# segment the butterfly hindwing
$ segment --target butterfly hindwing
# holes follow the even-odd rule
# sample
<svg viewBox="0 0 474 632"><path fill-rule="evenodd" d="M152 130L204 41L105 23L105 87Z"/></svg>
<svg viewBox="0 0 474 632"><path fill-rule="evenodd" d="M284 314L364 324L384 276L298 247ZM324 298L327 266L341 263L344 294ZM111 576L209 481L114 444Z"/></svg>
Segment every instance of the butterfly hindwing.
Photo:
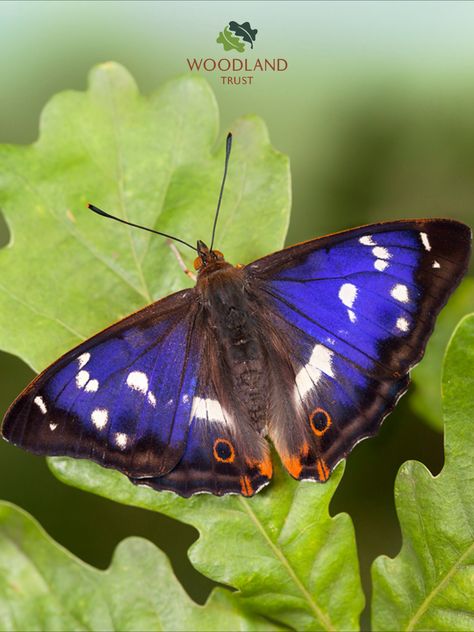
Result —
<svg viewBox="0 0 474 632"><path fill-rule="evenodd" d="M267 297L269 326L280 332L291 370L284 377L288 392L288 400L280 402L275 418L270 422L269 433L288 470L295 478L325 480L333 468L362 438L376 434L382 420L393 408L398 398L407 389L409 369L420 360L438 313L466 271L470 248L470 230L462 224L448 220L418 220L372 225L321 238L289 248L248 265L246 271L250 283ZM281 362L274 367L276 372L282 372Z"/></svg>
<svg viewBox="0 0 474 632"><path fill-rule="evenodd" d="M221 495L229 493L237 493L251 497L270 481L272 474L272 466L268 443L253 426L239 400L239 393L231 388L231 377L219 360L223 355L219 340L201 323L200 347L203 360L200 367L198 384L191 411L189 433L184 454L174 469L164 476L132 481L150 486L158 490L170 490L185 496L205 492Z"/></svg>
<svg viewBox="0 0 474 632"><path fill-rule="evenodd" d="M173 468L184 452L189 428L189 421L198 373L198 350L194 327L195 313L194 290L187 290L170 296L126 318L93 337L65 355L39 375L14 403L7 413L2 430L4 437L12 443L39 454L62 455L91 459L107 467L114 467L129 475L137 477L163 474Z"/></svg>

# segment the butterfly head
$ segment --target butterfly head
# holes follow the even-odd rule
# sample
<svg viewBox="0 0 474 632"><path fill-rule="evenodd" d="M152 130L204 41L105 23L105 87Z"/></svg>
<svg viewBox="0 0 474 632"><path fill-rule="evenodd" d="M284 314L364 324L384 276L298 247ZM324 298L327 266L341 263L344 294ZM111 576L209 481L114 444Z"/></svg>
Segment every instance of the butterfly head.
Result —
<svg viewBox="0 0 474 632"><path fill-rule="evenodd" d="M207 270L211 268L220 267L223 263L225 264L224 256L219 250L211 250L203 241L199 240L197 242L197 247L198 257L194 261L194 267L200 274L205 269Z"/></svg>

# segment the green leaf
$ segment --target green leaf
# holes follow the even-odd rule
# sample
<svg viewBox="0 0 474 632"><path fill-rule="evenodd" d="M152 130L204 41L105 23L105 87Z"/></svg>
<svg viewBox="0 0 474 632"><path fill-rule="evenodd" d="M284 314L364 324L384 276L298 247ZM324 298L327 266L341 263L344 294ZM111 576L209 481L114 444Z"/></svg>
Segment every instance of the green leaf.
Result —
<svg viewBox="0 0 474 632"><path fill-rule="evenodd" d="M263 620L240 611L229 590L218 589L213 592L205 606L199 606L190 599L175 577L166 556L148 541L138 538L130 538L120 543L115 552L110 567L105 571L100 571L82 562L53 541L28 514L8 503L0 502L0 629L9 631L100 630L140 631L149 630L252 630L277 629Z"/></svg>
<svg viewBox="0 0 474 632"><path fill-rule="evenodd" d="M443 358L449 340L457 324L463 316L474 311L474 279L470 277L465 279L450 299L448 304L441 312L438 318L434 332L427 346L425 356L422 362L413 370L412 375L415 387L410 399L413 408L430 426L441 432L443 428L441 405L441 378Z"/></svg>
<svg viewBox="0 0 474 632"><path fill-rule="evenodd" d="M397 511L401 525L403 540L402 549L396 558L378 557L373 566L373 618L375 630L474 630L474 451L472 437L474 414L474 313L461 321L449 346L445 361L443 379L443 406L445 422L445 464L441 473L435 477L419 462L409 462L403 465L397 477L395 492Z"/></svg>
<svg viewBox="0 0 474 632"><path fill-rule="evenodd" d="M190 550L190 559L195 567L210 578L238 589L235 598L247 610L298 630L358 630L358 618L364 604L360 583L352 522L345 513L329 517L328 506L344 471L340 465L325 485L294 481L278 467L271 485L251 499L233 496L220 498L208 495L199 495L186 500L168 492L157 492L145 487L135 487L120 473L106 470L93 463L64 458L49 459L50 466L58 478L69 484L119 502L160 512L196 527L201 536Z"/></svg>
<svg viewBox="0 0 474 632"><path fill-rule="evenodd" d="M113 63L94 69L88 93L65 93L54 98L43 113L40 140L30 148L8 147L0 150L0 196L14 238L8 248L0 252L0 345L38 368L103 326L156 298L185 285L186 280L164 240L109 222L82 209L87 201L138 223L156 227L187 239L206 238L210 233L223 166L224 142L213 152L217 129L217 110L213 94L203 80L188 77L172 81L150 98L141 97L128 73ZM328 505L342 474L341 466L326 485L296 482L278 469L271 486L250 500L234 497L219 498L200 495L186 500L169 493L134 487L123 475L86 462L56 458L50 466L63 481L120 502L155 510L196 526L201 535L190 552L195 566L212 579L239 589L227 600L273 622L302 630L356 629L363 604L352 523L347 515L329 516ZM290 200L288 160L271 148L263 123L257 117L244 117L233 124L234 147L215 245L232 261L243 263L282 246L288 223ZM193 257L184 251L189 266Z"/></svg>
<svg viewBox="0 0 474 632"><path fill-rule="evenodd" d="M156 299L189 284L164 239L96 216L85 208L88 201L122 217L175 235L192 242L209 239L223 170L224 146L222 139L214 151L218 127L218 111L214 95L205 80L188 76L169 82L148 99L140 95L131 76L120 66L109 62L92 70L88 92L67 92L55 96L42 112L39 141L30 146L1 146L0 151L0 203L13 237L8 247L0 250L0 348L23 358L32 368L39 369L101 328ZM265 126L259 118L251 116L238 119L233 125L234 145L215 244L232 263L245 263L282 246L288 225L290 203L289 160L271 148ZM188 249L181 251L188 266L192 268L193 252Z"/></svg>
<svg viewBox="0 0 474 632"><path fill-rule="evenodd" d="M219 33L218 37L216 40L217 43L221 43L223 46L225 51L234 50L241 53L245 51L245 45L237 35L233 35L230 31L228 27L225 27L224 31Z"/></svg>

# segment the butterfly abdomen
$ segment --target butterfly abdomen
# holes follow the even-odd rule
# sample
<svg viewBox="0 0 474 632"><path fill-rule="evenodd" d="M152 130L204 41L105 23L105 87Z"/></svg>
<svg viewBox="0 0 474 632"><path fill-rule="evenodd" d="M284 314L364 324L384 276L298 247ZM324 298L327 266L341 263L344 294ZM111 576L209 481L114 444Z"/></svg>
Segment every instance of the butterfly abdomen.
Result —
<svg viewBox="0 0 474 632"><path fill-rule="evenodd" d="M255 306L245 287L243 273L237 268L232 267L217 271L197 284L201 299L202 317L206 322L208 330L212 331L219 347L218 358L210 358L210 362L217 363L215 374L218 383L218 375L226 375L226 384L215 383L216 391L232 389L233 395L240 405L244 417L262 434L266 426L269 406L268 397L270 387L265 348L260 332L260 325L255 315Z"/></svg>

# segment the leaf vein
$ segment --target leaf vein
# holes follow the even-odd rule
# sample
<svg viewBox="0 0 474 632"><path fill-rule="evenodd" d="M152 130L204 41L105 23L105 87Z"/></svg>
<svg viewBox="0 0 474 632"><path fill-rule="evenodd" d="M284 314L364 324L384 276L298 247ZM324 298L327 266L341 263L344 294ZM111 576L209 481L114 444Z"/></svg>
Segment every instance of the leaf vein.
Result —
<svg viewBox="0 0 474 632"><path fill-rule="evenodd" d="M123 163L123 158L118 137L118 116L114 92L111 86L110 76L108 76L108 86L110 98L112 117L112 127L116 160L117 190L120 208L122 216L126 221L130 221L127 212L124 193L124 183L125 177ZM133 257L142 288L148 302L151 303L152 299L136 249L135 241L131 230L129 228L128 235Z"/></svg>
<svg viewBox="0 0 474 632"><path fill-rule="evenodd" d="M67 222L59 218L52 210L47 202L43 197L39 190L27 179L21 174L9 166L9 172L26 186L39 200L49 214L54 220L59 222L73 238L78 240L90 253L108 269L117 276L132 289L143 298L147 299L147 296L124 276L120 271L113 266L103 257L80 235L79 231L75 229Z"/></svg>
<svg viewBox="0 0 474 632"><path fill-rule="evenodd" d="M308 603L316 617L325 629L333 631L335 629L328 615L323 612L316 603L311 595L291 565L289 561L282 551L277 547L268 534L264 526L246 501L240 496L239 501L264 538L270 548L287 572L289 576Z"/></svg>
<svg viewBox="0 0 474 632"><path fill-rule="evenodd" d="M445 587L452 577L459 569L463 564L464 560L474 551L474 541L461 556L457 562L450 568L443 578L432 590L426 597L418 609L410 620L406 628L407 632L414 630L415 626L426 611L428 607L433 600L441 591Z"/></svg>
<svg viewBox="0 0 474 632"><path fill-rule="evenodd" d="M55 316L49 315L38 310L30 304L17 296L7 287L0 282L0 287L8 296L22 305L38 316L55 322L71 333L81 341L85 340L85 336L74 329L60 319Z"/></svg>

